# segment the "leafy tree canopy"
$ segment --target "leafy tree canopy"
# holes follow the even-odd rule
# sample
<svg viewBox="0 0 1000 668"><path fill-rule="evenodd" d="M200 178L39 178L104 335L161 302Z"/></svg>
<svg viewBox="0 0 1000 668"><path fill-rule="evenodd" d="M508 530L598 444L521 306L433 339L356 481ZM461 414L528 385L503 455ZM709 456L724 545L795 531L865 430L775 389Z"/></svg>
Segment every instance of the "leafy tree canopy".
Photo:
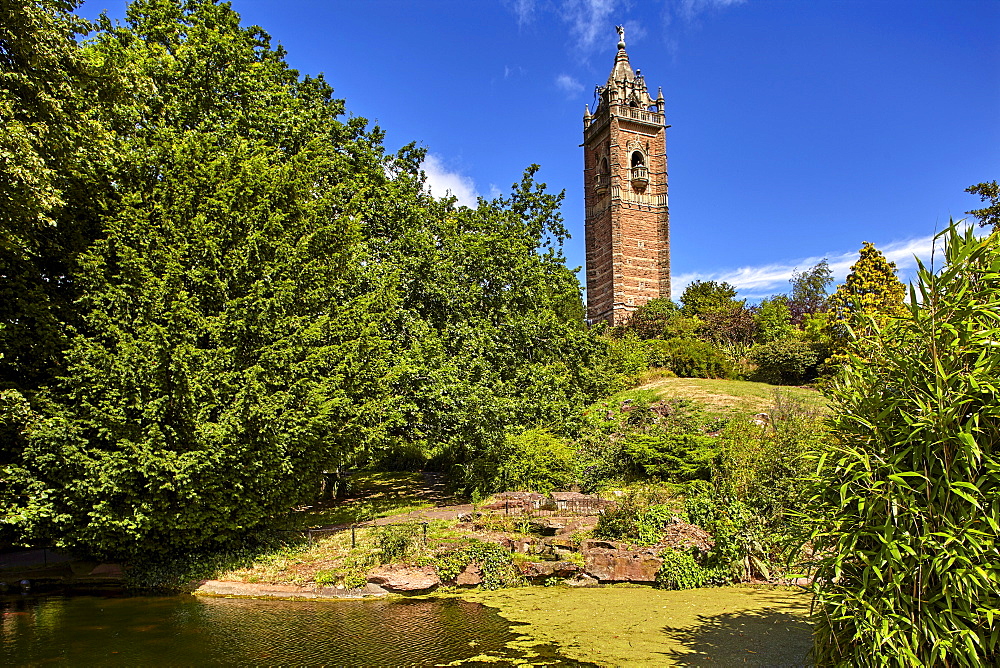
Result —
<svg viewBox="0 0 1000 668"><path fill-rule="evenodd" d="M828 309L828 288L833 282L832 272L825 257L814 266L802 272L795 271L790 281L792 288L791 296L788 302L792 323L798 325L806 316L823 312Z"/></svg>
<svg viewBox="0 0 1000 668"><path fill-rule="evenodd" d="M780 295L762 301L752 313L756 324L756 333L755 340L759 343L767 343L788 338L792 336L794 329L791 322L791 316L787 297Z"/></svg>
<svg viewBox="0 0 1000 668"><path fill-rule="evenodd" d="M965 212L974 216L980 220L979 224L984 227L989 225L993 226L994 230L1000 229L1000 187L996 181L978 183L964 190L969 193L979 195L983 202L990 202L989 206L979 209L972 210Z"/></svg>
<svg viewBox="0 0 1000 668"><path fill-rule="evenodd" d="M700 316L706 313L729 308L739 303L735 299L737 292L736 288L726 282L706 281L695 280L686 287L680 298L683 313L688 316Z"/></svg>
<svg viewBox="0 0 1000 668"><path fill-rule="evenodd" d="M34 90L60 91L66 101L42 133L11 148L17 161L52 164L48 180L5 184L4 196L17 201L4 223L24 240L5 255L0 290L24 296L0 310L3 393L0 404L0 532L12 542L45 541L105 556L222 544L310 499L321 471L340 465L437 461L460 475L466 465L513 433L559 421L605 391L616 378L601 367L609 345L581 327L579 283L565 264L560 246L567 235L558 210L563 195L548 193L531 167L509 195L468 209L427 195L419 168L424 153L411 145L387 154L381 130L360 118L343 119L344 105L322 77L299 76L259 28L244 28L230 6L206 0L135 0L121 26L103 18L92 40L79 47L70 3L21 0L9 14L24 10L32 35L3 33L5 66L25 83L7 96L29 111ZM61 52L33 70L6 53L27 38ZM49 139L70 136L72 151L54 150ZM55 236L44 218L59 216Z"/></svg>
<svg viewBox="0 0 1000 668"><path fill-rule="evenodd" d="M665 298L658 298L649 301L636 309L624 324L616 328L619 334L627 332L634 332L639 339L653 339L666 338L664 332L668 330L671 324L681 316L680 308L672 300Z"/></svg>

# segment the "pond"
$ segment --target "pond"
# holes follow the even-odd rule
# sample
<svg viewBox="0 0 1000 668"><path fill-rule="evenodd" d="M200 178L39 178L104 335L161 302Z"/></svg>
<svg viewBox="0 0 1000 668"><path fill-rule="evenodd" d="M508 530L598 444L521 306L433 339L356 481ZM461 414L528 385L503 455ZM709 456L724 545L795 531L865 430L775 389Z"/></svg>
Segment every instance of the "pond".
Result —
<svg viewBox="0 0 1000 668"><path fill-rule="evenodd" d="M378 666L431 665L461 662L465 665L519 665L529 656L532 662L581 666L559 656L553 647L519 642L515 627L482 604L455 599L343 601L287 601L211 598L188 596L21 596L1 596L2 636L0 664L20 666L50 664L120 666L171 665L301 665Z"/></svg>

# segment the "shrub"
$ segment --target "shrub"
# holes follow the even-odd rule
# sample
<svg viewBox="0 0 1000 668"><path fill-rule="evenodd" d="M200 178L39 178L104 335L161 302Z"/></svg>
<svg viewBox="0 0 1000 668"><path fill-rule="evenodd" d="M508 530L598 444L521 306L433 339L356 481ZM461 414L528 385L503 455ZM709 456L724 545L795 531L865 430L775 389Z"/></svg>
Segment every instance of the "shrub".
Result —
<svg viewBox="0 0 1000 668"><path fill-rule="evenodd" d="M664 526L675 516L679 515L679 511L662 490L648 489L630 491L618 500L615 504L600 515L594 531L595 537L644 545L656 544L662 536Z"/></svg>
<svg viewBox="0 0 1000 668"><path fill-rule="evenodd" d="M655 583L657 587L670 590L678 590L695 588L703 586L708 579L709 574L695 559L689 552L671 549L662 551L659 555L663 561L656 575Z"/></svg>
<svg viewBox="0 0 1000 668"><path fill-rule="evenodd" d="M618 378L615 384L619 387L627 387L641 374L649 368L649 356L647 346L633 334L630 333L621 338L607 338L608 350L607 368Z"/></svg>
<svg viewBox="0 0 1000 668"><path fill-rule="evenodd" d="M938 236L945 238L945 266L937 275L920 263L904 315L879 324L877 313L860 329L869 335L851 341L843 374L833 386L835 451L820 461L813 496L801 519L813 528L807 537L818 553L814 659L818 665L857 666L983 666L1000 664L1000 543L1000 460L997 455L1000 444L1000 354L996 351L1000 333L1000 232L979 240L970 229L962 234L953 225Z"/></svg>
<svg viewBox="0 0 1000 668"><path fill-rule="evenodd" d="M719 419L710 417L694 402L680 399L650 403L650 393L634 392L617 407L603 406L589 409L585 426L575 433L579 460L579 475L581 483L588 490L596 489L607 480L627 482L653 477L673 481L682 481L709 475L711 458L715 455L715 440L706 434L719 430L722 423Z"/></svg>
<svg viewBox="0 0 1000 668"><path fill-rule="evenodd" d="M647 341L650 365L668 368L677 375L683 377L714 378L728 378L733 376L733 364L724 353L710 343L700 340L675 338L664 341Z"/></svg>
<svg viewBox="0 0 1000 668"><path fill-rule="evenodd" d="M746 503L775 525L781 521L785 509L798 507L804 500L805 481L810 471L812 457L827 448L828 428L818 415L776 392L776 402L770 413L770 422L761 426L746 416L730 420L722 430L718 446L718 455L713 472L713 485L721 496Z"/></svg>
<svg viewBox="0 0 1000 668"><path fill-rule="evenodd" d="M712 461L716 453L716 439L705 434L689 433L668 433L659 435L637 434L629 437L623 441L622 451L630 459L634 473L674 482L680 482L696 479L709 479Z"/></svg>
<svg viewBox="0 0 1000 668"><path fill-rule="evenodd" d="M490 590L525 585L524 578L514 563L510 552L495 543L485 542L472 539L460 549L437 557L431 562L442 580L451 580L458 576L468 565L475 565L480 569L482 580L481 587Z"/></svg>
<svg viewBox="0 0 1000 668"><path fill-rule="evenodd" d="M753 375L753 380L779 385L796 385L816 378L818 374L818 366L826 357L828 353L822 344L793 340L782 340L764 344L751 350L750 359L758 367Z"/></svg>
<svg viewBox="0 0 1000 668"><path fill-rule="evenodd" d="M791 322L791 317L787 297L777 296L770 299L763 300L754 311L754 319L757 326L755 340L760 343L766 343L790 338L794 331Z"/></svg>
<svg viewBox="0 0 1000 668"><path fill-rule="evenodd" d="M545 492L569 486L574 481L575 459L575 450L563 440L542 429L531 429L515 435L510 435L487 448L482 456L466 467L466 478L474 493L488 493L511 490L530 490Z"/></svg>
<svg viewBox="0 0 1000 668"><path fill-rule="evenodd" d="M706 584L721 585L735 581L748 580L758 576L765 578L770 577L769 556L764 538L766 531L765 524L758 512L741 502L721 496L709 486L696 483L689 486L685 501L685 513L690 523L700 526L713 536L715 544L703 560Z"/></svg>
<svg viewBox="0 0 1000 668"><path fill-rule="evenodd" d="M375 527L374 532L374 542L373 556L376 564L387 564L404 559L422 547L422 526L414 521L405 523L391 524Z"/></svg>

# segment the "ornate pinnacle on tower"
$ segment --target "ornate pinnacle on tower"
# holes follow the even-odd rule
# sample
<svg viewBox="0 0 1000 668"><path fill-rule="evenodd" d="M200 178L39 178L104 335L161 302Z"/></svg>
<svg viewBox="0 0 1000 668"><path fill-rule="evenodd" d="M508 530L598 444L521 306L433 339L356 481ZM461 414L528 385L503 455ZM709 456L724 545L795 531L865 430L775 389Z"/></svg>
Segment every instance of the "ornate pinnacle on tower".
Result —
<svg viewBox="0 0 1000 668"><path fill-rule="evenodd" d="M625 39L625 29L623 25L615 26L619 36L618 49L622 50L626 48Z"/></svg>

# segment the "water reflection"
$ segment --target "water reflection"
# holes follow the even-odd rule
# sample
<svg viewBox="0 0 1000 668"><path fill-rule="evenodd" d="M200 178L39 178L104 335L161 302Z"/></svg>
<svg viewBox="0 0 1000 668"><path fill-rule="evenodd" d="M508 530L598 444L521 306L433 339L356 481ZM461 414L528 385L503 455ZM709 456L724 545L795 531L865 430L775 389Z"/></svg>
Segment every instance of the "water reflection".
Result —
<svg viewBox="0 0 1000 668"><path fill-rule="evenodd" d="M77 665L288 665L386 666L446 664L485 655L514 666L523 653L506 645L517 638L505 620L483 605L457 600L351 601L271 601L182 597L49 597L0 597L3 642L0 663L7 665L39 665L57 661ZM548 648L541 648L544 663L568 664Z"/></svg>

